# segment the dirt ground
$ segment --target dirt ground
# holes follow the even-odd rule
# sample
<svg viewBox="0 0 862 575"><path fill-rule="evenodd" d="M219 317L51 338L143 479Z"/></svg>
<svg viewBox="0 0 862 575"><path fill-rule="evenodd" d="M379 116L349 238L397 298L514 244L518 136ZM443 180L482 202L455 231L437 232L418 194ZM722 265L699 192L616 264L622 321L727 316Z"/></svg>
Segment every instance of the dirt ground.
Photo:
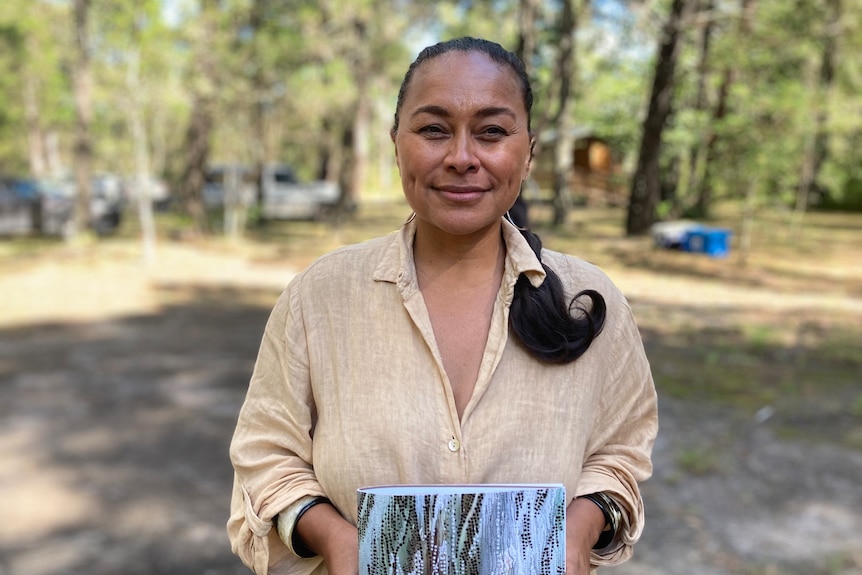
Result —
<svg viewBox="0 0 862 575"><path fill-rule="evenodd" d="M266 243L160 242L156 264L143 264L135 239L119 238L97 244L42 246L0 241L0 536L0 575L221 575L249 573L230 553L225 531L232 477L227 448L270 307L286 282L316 253L369 233L369 229L343 230L337 235L312 227L304 239L271 231ZM736 255L726 259L652 249L647 243L619 238L619 231L604 231L600 217L584 213L573 222L570 235L543 236L547 246L583 254L603 267L627 294L638 317L660 392L661 430L654 452L655 476L642 486L647 510L647 528L631 562L602 573L622 575L862 575L862 286L861 217L808 227L803 241L784 241L739 267Z"/></svg>

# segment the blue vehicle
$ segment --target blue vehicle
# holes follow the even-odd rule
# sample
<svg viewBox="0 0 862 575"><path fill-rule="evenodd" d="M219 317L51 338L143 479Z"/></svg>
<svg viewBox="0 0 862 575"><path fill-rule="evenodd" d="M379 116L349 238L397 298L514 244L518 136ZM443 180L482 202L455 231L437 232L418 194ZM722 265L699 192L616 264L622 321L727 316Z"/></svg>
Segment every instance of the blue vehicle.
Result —
<svg viewBox="0 0 862 575"><path fill-rule="evenodd" d="M75 198L74 187L66 186L51 181L26 178L0 178L0 236L31 235L41 235L63 237L70 237L75 229ZM122 216L122 198L106 192L96 179L93 186L91 204L91 226L101 236L113 231L119 226Z"/></svg>

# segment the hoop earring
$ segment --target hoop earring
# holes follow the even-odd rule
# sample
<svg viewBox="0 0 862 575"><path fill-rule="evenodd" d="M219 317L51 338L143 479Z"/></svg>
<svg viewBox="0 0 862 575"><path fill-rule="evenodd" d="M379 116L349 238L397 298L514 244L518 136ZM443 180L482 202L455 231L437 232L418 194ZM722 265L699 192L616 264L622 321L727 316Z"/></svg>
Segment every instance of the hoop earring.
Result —
<svg viewBox="0 0 862 575"><path fill-rule="evenodd" d="M414 212L412 212L408 219L405 221L405 225L411 223L416 217L416 213Z"/></svg>

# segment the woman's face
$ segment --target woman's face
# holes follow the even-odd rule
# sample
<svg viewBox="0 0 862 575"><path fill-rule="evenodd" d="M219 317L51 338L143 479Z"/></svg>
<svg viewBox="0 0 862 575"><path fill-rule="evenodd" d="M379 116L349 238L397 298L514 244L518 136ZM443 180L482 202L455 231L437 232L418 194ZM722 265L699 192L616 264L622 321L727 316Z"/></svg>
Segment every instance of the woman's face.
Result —
<svg viewBox="0 0 862 575"><path fill-rule="evenodd" d="M465 235L486 231L500 224L500 219L516 200L522 182L529 174L531 158L531 138L521 88L515 72L480 52L453 51L424 62L415 71L402 105L398 131L393 137L397 162L406 198L419 220L451 235Z"/></svg>

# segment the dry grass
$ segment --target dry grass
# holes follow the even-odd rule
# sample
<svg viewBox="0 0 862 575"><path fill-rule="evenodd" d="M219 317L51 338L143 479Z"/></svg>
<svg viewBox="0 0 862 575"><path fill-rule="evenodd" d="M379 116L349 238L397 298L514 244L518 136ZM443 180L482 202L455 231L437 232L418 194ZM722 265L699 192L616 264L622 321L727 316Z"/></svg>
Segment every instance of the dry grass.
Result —
<svg viewBox="0 0 862 575"><path fill-rule="evenodd" d="M534 227L549 248L581 256L606 270L631 300L653 362L657 381L669 394L734 401L751 410L790 397L806 397L823 389L846 389L859 382L862 359L862 269L862 215L811 213L796 227L789 214L762 214L757 220L748 255L739 250L739 221L730 209L715 224L734 230L730 257L720 258L655 248L649 238L626 238L622 232L623 212L617 208L576 209L563 229L550 229L541 210L533 212ZM18 239L0 242L0 326L11 327L43 322L92 321L112 317L153 313L195 294L182 286L215 286L259 289L242 291L262 306L268 306L292 274L328 250L394 230L410 213L403 203L364 204L353 219L336 226L315 222L282 222L249 229L241 242L209 237L177 241L176 222L164 217L156 263L144 264L133 223L126 224L118 237L69 245L48 240ZM860 397L844 397L859 412Z"/></svg>

